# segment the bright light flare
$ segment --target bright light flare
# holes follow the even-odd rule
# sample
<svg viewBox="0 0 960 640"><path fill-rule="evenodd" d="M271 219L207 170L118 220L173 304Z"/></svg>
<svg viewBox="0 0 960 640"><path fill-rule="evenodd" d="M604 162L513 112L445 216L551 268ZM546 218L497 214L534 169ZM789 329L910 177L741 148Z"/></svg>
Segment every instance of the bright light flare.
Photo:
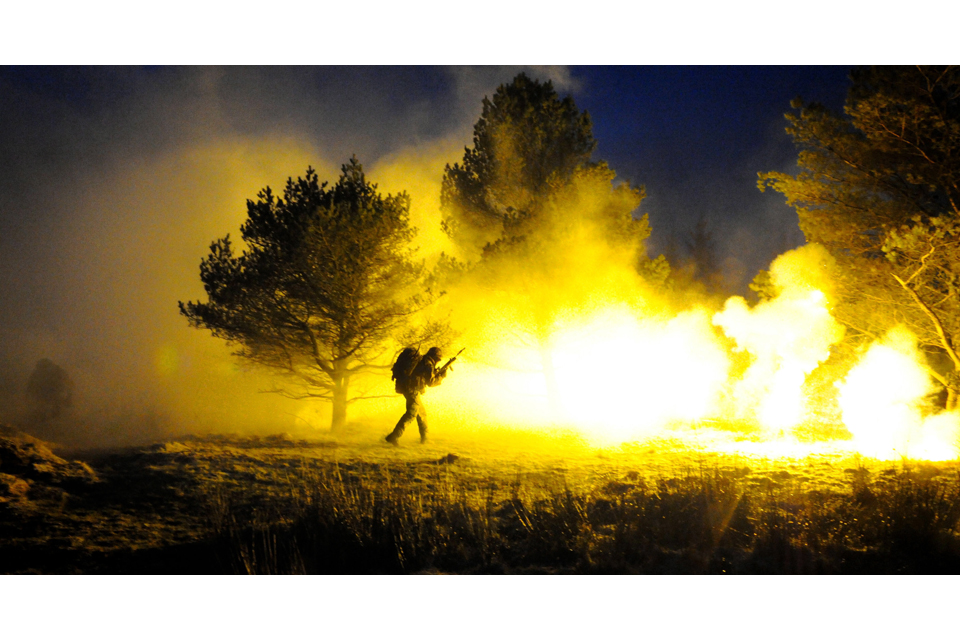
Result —
<svg viewBox="0 0 960 640"><path fill-rule="evenodd" d="M714 316L714 322L736 341L737 349L749 352L754 360L740 380L734 383L731 413L741 419L756 419L766 428L773 431L792 428L805 419L807 407L803 389L806 376L830 356L830 347L843 336L843 328L831 317L824 293L817 289L786 290L774 300L764 302L751 309L742 297L728 298L723 311Z"/></svg>
<svg viewBox="0 0 960 640"><path fill-rule="evenodd" d="M923 364L923 356L917 348L915 336L903 327L897 327L871 346L861 360L838 385L844 424L853 435L857 450L867 455L881 459L895 459L901 457L914 457L932 460L949 460L957 457L957 440L960 433L960 421L956 412L944 412L937 415L925 415L929 410L925 397L937 390Z"/></svg>
<svg viewBox="0 0 960 640"><path fill-rule="evenodd" d="M650 434L659 428L680 421L696 421L713 412L727 376L729 360L710 323L709 315L703 309L687 312L665 320L639 319L625 307L610 309L581 324L560 329L555 335L554 360L563 421L574 425L591 440L605 443L622 441Z"/></svg>
<svg viewBox="0 0 960 640"><path fill-rule="evenodd" d="M762 301L751 309L742 297L733 297L727 300L723 310L714 316L714 323L736 342L736 350L750 353L753 361L738 381L733 381L726 414L737 419L758 422L770 432L781 432L796 426L806 419L808 408L803 386L807 376L829 357L831 346L842 338L845 329L831 316L827 291L832 290L831 274L834 264L826 249L812 243L783 254L772 262L770 269L771 282L780 291L775 298Z"/></svg>
<svg viewBox="0 0 960 640"><path fill-rule="evenodd" d="M838 398L811 389L807 378L827 360L845 331L831 314L831 260L824 248L810 244L776 258L769 272L777 295L752 306L739 296L728 299L720 312L693 304L681 311L637 279L634 267L585 232L568 245L562 262L541 266L539 273L518 270L516 287L493 291L482 282L462 291L453 308L459 343L469 348L441 387L424 398L431 422L451 430L504 429L578 436L595 446L605 447L630 442L684 442L689 446L752 456L796 458L823 453L857 453L878 458L957 459L960 412L933 414L925 398L936 390L913 336L899 329L871 348L838 386ZM829 425L830 436L816 442L812 432L822 417L839 415L854 439L844 439L838 425ZM398 418L402 406L383 388L383 410Z"/></svg>

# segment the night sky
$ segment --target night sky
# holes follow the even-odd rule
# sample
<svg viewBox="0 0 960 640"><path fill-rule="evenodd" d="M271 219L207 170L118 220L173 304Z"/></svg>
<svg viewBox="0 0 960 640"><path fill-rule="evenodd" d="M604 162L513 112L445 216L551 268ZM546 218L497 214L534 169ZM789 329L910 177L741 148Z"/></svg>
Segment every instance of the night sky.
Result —
<svg viewBox="0 0 960 640"><path fill-rule="evenodd" d="M659 253L672 237L680 242L701 216L716 236L727 281L740 291L777 253L803 242L794 213L777 193L762 194L756 189L757 171L792 170L797 159L782 118L794 96L842 109L850 67L404 67L244 67L0 68L0 371L0 394L15 395L37 359L48 356L90 376L117 380L116 393L150 394L151 384L140 383L162 345L178 345L187 323L176 314L176 301L201 296L197 267L211 240L229 232L236 236L245 211L244 202L267 184L279 189L287 176L302 175L309 163L328 179L355 153L373 178L392 190L408 188L415 197L424 182L440 183L443 163L459 161L481 108L481 99L522 71L553 84L591 114L598 146L594 159L606 160L622 179L647 187L641 210L652 222L651 252ZM410 186L384 169L399 158L420 158L419 169Z"/></svg>
<svg viewBox="0 0 960 640"><path fill-rule="evenodd" d="M792 245L802 242L793 211L785 206L780 194L761 194L756 187L758 171L781 170L792 171L796 164L796 150L783 128L790 101L797 96L820 102L839 111L845 100L850 67L692 67L672 66L668 67L593 67L572 69L572 76L581 81L576 103L593 115L595 135L599 142L596 157L607 160L621 177L646 186L648 196L641 211L649 213L654 230L654 244L662 247L668 234L675 233L679 242L702 215L721 243L721 252L728 257L750 255L746 269L753 272L774 257L766 251L781 248L781 234ZM745 273L748 281L754 273Z"/></svg>

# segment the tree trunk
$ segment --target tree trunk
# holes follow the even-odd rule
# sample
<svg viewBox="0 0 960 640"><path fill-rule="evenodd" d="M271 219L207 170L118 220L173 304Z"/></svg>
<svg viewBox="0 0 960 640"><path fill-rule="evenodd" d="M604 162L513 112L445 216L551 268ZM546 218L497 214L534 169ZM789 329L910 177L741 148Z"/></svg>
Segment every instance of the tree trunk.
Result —
<svg viewBox="0 0 960 640"><path fill-rule="evenodd" d="M335 434L343 431L346 425L348 391L349 377L345 375L334 379L331 429Z"/></svg>
<svg viewBox="0 0 960 640"><path fill-rule="evenodd" d="M900 285L910 295L921 310L930 318L939 337L942 347L954 365L953 380L945 384L947 391L946 410L950 411L957 408L957 392L955 386L956 382L960 377L956 374L960 373L960 356L954 347L953 342L936 313L922 300L917 292L908 285L909 281L918 274L919 270L912 277L905 281L895 274L893 276ZM927 256L933 252L932 248Z"/></svg>

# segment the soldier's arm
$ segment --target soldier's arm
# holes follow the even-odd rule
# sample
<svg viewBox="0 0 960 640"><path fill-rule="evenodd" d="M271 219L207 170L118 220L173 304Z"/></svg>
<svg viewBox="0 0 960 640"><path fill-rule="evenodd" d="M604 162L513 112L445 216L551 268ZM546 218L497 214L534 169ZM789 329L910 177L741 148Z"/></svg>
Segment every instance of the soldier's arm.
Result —
<svg viewBox="0 0 960 640"><path fill-rule="evenodd" d="M434 370L433 374L429 383L428 384L429 386L434 387L439 385L445 377L448 371L442 368Z"/></svg>

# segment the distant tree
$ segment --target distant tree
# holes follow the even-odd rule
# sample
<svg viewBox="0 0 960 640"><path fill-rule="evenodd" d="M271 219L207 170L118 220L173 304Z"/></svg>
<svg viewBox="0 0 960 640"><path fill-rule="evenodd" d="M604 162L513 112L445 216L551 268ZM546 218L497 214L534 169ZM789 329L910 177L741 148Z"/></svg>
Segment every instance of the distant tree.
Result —
<svg viewBox="0 0 960 640"><path fill-rule="evenodd" d="M343 167L339 181L332 187L319 183L317 174L309 168L305 177L288 180L282 197L275 196L268 186L258 194L258 200L247 202L248 217L240 231L247 248L235 257L229 235L212 243L210 255L201 262L200 273L209 301L179 303L180 311L194 327L206 329L238 347L236 355L285 375L295 386L277 390L293 398L318 398L332 402L332 428L335 432L345 426L348 405L369 396L350 394L350 385L355 376L386 370L392 344L406 332L407 339L419 331L421 339L441 328L433 324L419 330L410 319L432 300L423 264L415 260L411 243L417 231L409 225L409 196L405 193L383 196L369 183L355 157Z"/></svg>
<svg viewBox="0 0 960 640"><path fill-rule="evenodd" d="M748 286L756 295L759 303L776 298L780 292L779 288L775 285L768 270L760 270Z"/></svg>
<svg viewBox="0 0 960 640"><path fill-rule="evenodd" d="M675 230L671 230L667 236L666 242L663 248L663 255L670 265L674 266L679 265L682 261L682 257L681 243L678 235Z"/></svg>
<svg viewBox="0 0 960 640"><path fill-rule="evenodd" d="M710 288L716 286L720 277L719 261L717 255L717 244L713 233L705 217L701 216L686 236L684 244L694 271L694 276Z"/></svg>
<svg viewBox="0 0 960 640"><path fill-rule="evenodd" d="M948 388L948 407L956 404L960 363L955 346L960 337L957 319L955 267L955 225L960 216L960 70L956 67L873 67L854 70L844 116L833 114L820 105L796 100L791 104L799 113L786 115L790 124L787 130L798 146L800 172L795 176L776 172L761 174L759 185L780 191L797 210L806 240L823 244L837 260L840 300L836 307L837 317L862 339L875 339L895 323L905 323L942 365L935 365L931 373Z"/></svg>
<svg viewBox="0 0 960 640"><path fill-rule="evenodd" d="M59 417L64 411L72 406L73 399L74 385L66 371L49 359L44 358L38 361L28 381L26 391L26 397L32 422L45 422Z"/></svg>

